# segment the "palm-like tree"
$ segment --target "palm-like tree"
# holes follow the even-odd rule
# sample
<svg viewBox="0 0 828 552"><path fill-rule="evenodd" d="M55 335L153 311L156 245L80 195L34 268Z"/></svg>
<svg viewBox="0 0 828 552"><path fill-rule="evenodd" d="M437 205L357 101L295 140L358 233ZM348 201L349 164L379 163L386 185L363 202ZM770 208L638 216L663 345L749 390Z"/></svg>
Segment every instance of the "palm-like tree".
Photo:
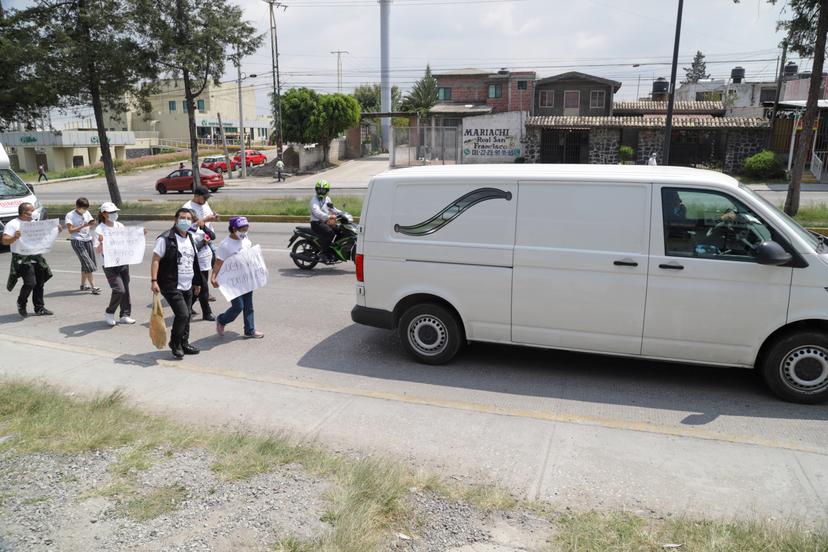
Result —
<svg viewBox="0 0 828 552"><path fill-rule="evenodd" d="M437 81L433 76L429 65L427 65L424 77L417 81L414 85L411 91L404 99L401 106L404 111L416 111L421 118L428 117L429 111L438 101Z"/></svg>

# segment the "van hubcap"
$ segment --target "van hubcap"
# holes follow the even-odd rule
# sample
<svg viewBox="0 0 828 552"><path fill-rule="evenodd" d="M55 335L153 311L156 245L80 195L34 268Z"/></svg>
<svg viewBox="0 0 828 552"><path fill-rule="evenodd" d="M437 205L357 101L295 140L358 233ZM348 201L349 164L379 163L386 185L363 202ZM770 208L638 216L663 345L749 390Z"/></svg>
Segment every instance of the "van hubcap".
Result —
<svg viewBox="0 0 828 552"><path fill-rule="evenodd" d="M445 326L442 321L430 315L420 315L412 320L408 327L408 336L410 344L420 353L424 355L431 356L438 355L445 349L448 342L448 334Z"/></svg>
<svg viewBox="0 0 828 552"><path fill-rule="evenodd" d="M791 388L797 391L816 393L828 388L828 351L822 347L810 346L804 346L793 350L786 355L781 364L780 371L784 382Z"/></svg>

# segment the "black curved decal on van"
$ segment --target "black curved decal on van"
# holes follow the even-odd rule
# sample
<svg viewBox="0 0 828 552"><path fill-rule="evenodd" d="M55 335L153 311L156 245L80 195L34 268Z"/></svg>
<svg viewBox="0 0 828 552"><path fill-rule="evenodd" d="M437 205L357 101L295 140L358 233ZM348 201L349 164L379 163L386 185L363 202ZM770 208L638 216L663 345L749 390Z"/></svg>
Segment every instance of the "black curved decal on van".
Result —
<svg viewBox="0 0 828 552"><path fill-rule="evenodd" d="M402 226L397 224L393 227L396 232L412 236L421 236L433 234L454 220L467 210L480 202L497 199L504 199L509 202L512 197L512 192L493 188L480 188L466 194L457 199L437 214L425 221L411 226Z"/></svg>

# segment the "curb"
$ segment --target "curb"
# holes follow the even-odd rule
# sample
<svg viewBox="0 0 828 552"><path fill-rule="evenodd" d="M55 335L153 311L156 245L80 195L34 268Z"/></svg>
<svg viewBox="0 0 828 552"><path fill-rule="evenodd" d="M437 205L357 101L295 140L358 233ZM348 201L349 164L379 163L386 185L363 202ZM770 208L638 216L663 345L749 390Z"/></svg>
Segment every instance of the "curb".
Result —
<svg viewBox="0 0 828 552"><path fill-rule="evenodd" d="M29 181L25 182L31 187L49 185L49 184L66 182L89 179L94 178L101 176L101 175L94 173L92 174L84 175L73 177L58 179L48 180L45 182Z"/></svg>
<svg viewBox="0 0 828 552"><path fill-rule="evenodd" d="M277 215L227 215L221 214L222 222L227 220L233 216L245 216L251 222L288 223L309 223L309 216ZM129 214L123 213L119 215L119 221L172 221L172 213L168 214ZM354 222L359 223L360 217L354 217Z"/></svg>

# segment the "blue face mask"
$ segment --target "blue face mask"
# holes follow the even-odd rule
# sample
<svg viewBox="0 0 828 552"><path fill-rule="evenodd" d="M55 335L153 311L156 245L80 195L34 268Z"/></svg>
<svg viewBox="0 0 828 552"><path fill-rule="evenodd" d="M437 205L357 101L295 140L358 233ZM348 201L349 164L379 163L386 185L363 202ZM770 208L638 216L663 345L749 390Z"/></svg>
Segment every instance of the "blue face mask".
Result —
<svg viewBox="0 0 828 552"><path fill-rule="evenodd" d="M184 219L178 219L176 223L177 230L178 229L186 232L190 227L192 225L192 221Z"/></svg>

